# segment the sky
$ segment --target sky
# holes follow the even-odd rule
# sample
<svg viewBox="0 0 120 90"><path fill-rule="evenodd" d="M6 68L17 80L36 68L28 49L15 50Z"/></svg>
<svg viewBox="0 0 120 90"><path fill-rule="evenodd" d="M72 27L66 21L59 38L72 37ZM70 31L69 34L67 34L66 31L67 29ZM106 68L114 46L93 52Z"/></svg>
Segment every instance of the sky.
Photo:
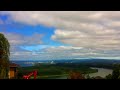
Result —
<svg viewBox="0 0 120 90"><path fill-rule="evenodd" d="M59 60L63 59L67 60L72 59L78 60L79 59L98 58L107 59L113 59L120 60L120 12L118 11L0 11L0 33L3 33L5 36L9 41L11 47L10 48L10 60Z"/></svg>

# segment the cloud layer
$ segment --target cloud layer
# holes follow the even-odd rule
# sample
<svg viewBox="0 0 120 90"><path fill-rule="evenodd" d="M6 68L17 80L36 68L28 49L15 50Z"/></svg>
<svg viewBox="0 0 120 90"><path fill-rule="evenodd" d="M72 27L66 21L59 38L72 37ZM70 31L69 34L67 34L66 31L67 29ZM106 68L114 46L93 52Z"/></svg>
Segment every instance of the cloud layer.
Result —
<svg viewBox="0 0 120 90"><path fill-rule="evenodd" d="M27 36L15 33L1 32L2 33L3 33L10 43L12 45L16 45L14 46L19 45L35 45L42 44L43 43L41 39L42 39L43 35L41 34L35 33L31 36Z"/></svg>
<svg viewBox="0 0 120 90"><path fill-rule="evenodd" d="M82 51L86 50L86 52L82 52L80 49L76 49L80 51L78 52L72 52L73 48L69 47L62 47L52 48L47 49L46 53L47 52L52 51L52 52L56 52L56 50L59 52L59 57L63 57L61 55L60 53L64 53L62 55L68 55L67 54L66 52L70 50L71 51L69 54L75 56L81 56L81 57L85 56L90 57L88 56L102 57L106 56L107 57L111 56L116 57L118 57L120 53L116 52L120 50L120 12L118 11L4 11L6 12L2 11L0 13L2 15L8 15L8 21L11 22L17 22L25 24L34 25L32 26L40 25L44 25L48 27L55 27L56 29L54 33L51 37L52 40L61 42L65 44L69 44L71 46L76 50L75 48L83 48ZM25 37L25 39L23 39L24 37L18 35L11 38L10 34L9 34L6 36L10 38L10 42L16 44L27 44L29 41L29 44L33 44L35 43L39 44L43 42L39 39L34 38L36 37L36 36L41 38L41 35L34 35L31 37ZM15 42L12 38L16 38ZM50 57L51 54L47 55ZM0 23L2 22L1 20Z"/></svg>

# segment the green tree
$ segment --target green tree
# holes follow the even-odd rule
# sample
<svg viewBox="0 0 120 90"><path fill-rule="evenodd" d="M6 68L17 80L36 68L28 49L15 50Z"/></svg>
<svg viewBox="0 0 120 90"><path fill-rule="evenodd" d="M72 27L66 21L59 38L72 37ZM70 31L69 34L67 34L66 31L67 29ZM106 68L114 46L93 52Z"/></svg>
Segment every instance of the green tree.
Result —
<svg viewBox="0 0 120 90"><path fill-rule="evenodd" d="M9 61L10 51L9 52L10 45L8 41L3 34L0 33L0 79L4 79L8 78L9 65Z"/></svg>
<svg viewBox="0 0 120 90"><path fill-rule="evenodd" d="M107 79L112 79L112 74L110 74L105 77Z"/></svg>
<svg viewBox="0 0 120 90"><path fill-rule="evenodd" d="M86 79L91 79L89 75L90 74L87 74Z"/></svg>
<svg viewBox="0 0 120 90"><path fill-rule="evenodd" d="M120 65L114 65L114 68L112 74L112 79L118 79L120 75Z"/></svg>

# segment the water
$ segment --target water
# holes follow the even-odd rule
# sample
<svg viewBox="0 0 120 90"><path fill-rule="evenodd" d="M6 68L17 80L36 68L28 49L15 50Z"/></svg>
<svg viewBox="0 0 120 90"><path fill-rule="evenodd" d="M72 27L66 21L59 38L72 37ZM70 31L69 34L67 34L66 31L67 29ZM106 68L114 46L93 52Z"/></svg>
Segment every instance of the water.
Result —
<svg viewBox="0 0 120 90"><path fill-rule="evenodd" d="M112 71L112 69L100 68L96 68L90 67L93 69L98 69L98 72L94 73L90 73L89 75L90 77L94 77L98 76L103 77L103 78L109 74L112 74L113 69ZM58 79L67 79L67 76L65 76L57 78Z"/></svg>
<svg viewBox="0 0 120 90"><path fill-rule="evenodd" d="M93 69L98 69L98 72L89 74L90 77L100 76L103 77L107 76L108 74L112 74L113 69L112 71L112 69L100 68L96 68L90 67Z"/></svg>

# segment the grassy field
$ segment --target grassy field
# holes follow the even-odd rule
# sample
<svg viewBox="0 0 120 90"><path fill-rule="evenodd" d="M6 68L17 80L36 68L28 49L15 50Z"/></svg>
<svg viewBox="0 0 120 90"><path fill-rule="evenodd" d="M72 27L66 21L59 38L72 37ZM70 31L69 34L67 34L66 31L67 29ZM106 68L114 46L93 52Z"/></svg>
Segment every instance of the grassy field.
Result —
<svg viewBox="0 0 120 90"><path fill-rule="evenodd" d="M85 74L97 72L97 69L92 69L86 66L83 66L79 64L36 64L35 66L27 67L22 67L18 69L19 71L19 75L22 74L20 75L25 75L35 70L39 71L38 72L37 77L37 79L53 79L63 77L68 77L68 76L71 70L72 71L77 71L82 73ZM33 78L32 76L31 78Z"/></svg>
<svg viewBox="0 0 120 90"><path fill-rule="evenodd" d="M48 75L44 76L46 75L42 76L37 76L37 79L67 79L68 75L69 74L65 74L61 75ZM32 79L34 79L33 75L31 78Z"/></svg>

